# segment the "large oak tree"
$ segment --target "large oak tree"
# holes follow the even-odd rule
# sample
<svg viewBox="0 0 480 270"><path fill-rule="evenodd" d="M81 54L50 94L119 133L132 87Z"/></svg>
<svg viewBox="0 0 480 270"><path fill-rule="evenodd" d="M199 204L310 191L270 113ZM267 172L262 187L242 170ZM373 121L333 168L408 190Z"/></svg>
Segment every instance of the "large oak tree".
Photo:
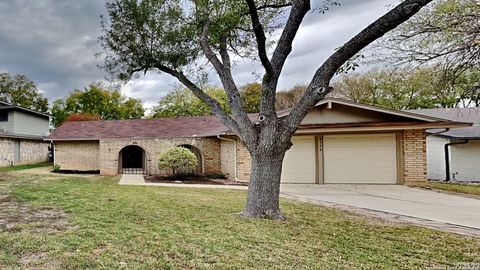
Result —
<svg viewBox="0 0 480 270"><path fill-rule="evenodd" d="M335 73L351 58L368 45L410 18L432 0L405 0L364 29L339 48L324 62L320 63L304 94L292 109L288 116L278 117L275 108L275 97L278 82L287 59L292 51L292 44L306 14L312 12L319 14L337 1L329 0L321 2L326 6L312 10L309 0L284 1L280 0L238 0L224 1L202 0L189 1L165 0L115 0L107 4L108 16L102 19L103 35L99 38L106 51L105 68L120 79L129 79L134 73L155 70L175 77L198 97L209 105L213 113L244 143L252 158L251 175L246 205L242 213L245 217L265 217L277 219L283 219L279 206L280 177L285 153L292 145L291 138L308 111L331 91L330 82ZM232 74L232 55L258 59L264 70L261 91L260 113L256 121L251 121L245 111L239 90ZM205 58L218 75L227 94L232 113L226 113L216 100L207 95L193 78L202 77L193 71L203 68L202 62ZM278 31L279 35L272 43L273 31Z"/></svg>

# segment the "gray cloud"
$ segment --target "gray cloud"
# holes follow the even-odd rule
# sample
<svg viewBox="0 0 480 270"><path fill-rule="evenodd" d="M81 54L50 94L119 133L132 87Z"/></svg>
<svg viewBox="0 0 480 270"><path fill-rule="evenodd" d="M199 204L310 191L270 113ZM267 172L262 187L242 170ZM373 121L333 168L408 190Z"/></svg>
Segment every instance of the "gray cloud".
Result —
<svg viewBox="0 0 480 270"><path fill-rule="evenodd" d="M100 49L97 39L99 35L99 16L105 12L105 1L91 0L35 0L1 0L0 5L0 72L23 73L35 82L51 101L56 98L64 96L73 89L83 88L92 82L102 80L106 74L96 66L104 61L94 56ZM307 15L294 43L293 51L286 65L280 81L279 89L285 89L297 84L308 83L316 69L334 50L374 20L386 12L391 5L399 0L343 0L341 6L332 8L324 14L313 11ZM148 73L147 75L131 81L121 89L125 95L143 99L148 107L154 104L171 89L178 86L178 82L172 78L154 73ZM236 66L234 75L239 85L259 79L257 74L261 71L259 64L248 61L241 61ZM216 75L212 74L211 84L220 84ZM318 6L321 1L313 0L313 7Z"/></svg>

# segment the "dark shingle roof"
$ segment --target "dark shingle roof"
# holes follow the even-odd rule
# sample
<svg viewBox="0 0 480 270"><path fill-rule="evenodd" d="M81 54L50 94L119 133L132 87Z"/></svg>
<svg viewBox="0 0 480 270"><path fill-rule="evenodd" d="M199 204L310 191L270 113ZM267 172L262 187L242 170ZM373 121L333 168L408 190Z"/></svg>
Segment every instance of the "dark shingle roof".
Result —
<svg viewBox="0 0 480 270"><path fill-rule="evenodd" d="M474 123L471 127L458 128L452 129L447 132L439 134L439 136L442 136L455 139L480 139L480 108L452 108L448 109L429 109L409 110L409 112L412 112L435 117L447 119L452 121L456 121ZM437 130L432 130L432 133L437 132Z"/></svg>
<svg viewBox="0 0 480 270"><path fill-rule="evenodd" d="M215 136L223 133L229 130L214 116L203 116L201 117L182 117L168 118L146 119L118 120L80 121L66 122L52 132L48 138L54 140L88 140L110 138L127 138L140 137L147 138L154 137L163 138L186 137L204 137Z"/></svg>
<svg viewBox="0 0 480 270"><path fill-rule="evenodd" d="M0 109L15 109L29 113L45 117L53 117L50 114L37 111L33 110L23 107L16 105L3 101L0 100Z"/></svg>

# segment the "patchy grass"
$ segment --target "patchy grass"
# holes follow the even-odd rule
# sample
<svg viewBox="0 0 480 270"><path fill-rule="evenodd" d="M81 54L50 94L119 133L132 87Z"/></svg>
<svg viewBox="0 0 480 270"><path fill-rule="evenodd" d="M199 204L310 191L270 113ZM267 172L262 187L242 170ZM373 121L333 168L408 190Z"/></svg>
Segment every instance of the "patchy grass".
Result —
<svg viewBox="0 0 480 270"><path fill-rule="evenodd" d="M241 218L234 214L241 210L246 196L245 191L204 189L122 186L117 185L118 178L106 177L85 178L77 177L17 175L0 182L0 195L10 205L15 205L36 218L25 218L23 211L13 213L0 205L0 219L5 225L0 227L0 269L20 268L43 269L423 269L430 266L454 266L460 263L480 263L480 239L465 237L424 228L386 222L320 206L282 201L282 208L288 219L284 222ZM46 210L47 214L37 214Z"/></svg>
<svg viewBox="0 0 480 270"><path fill-rule="evenodd" d="M0 167L0 172L10 172L22 170L31 169L35 168L51 166L51 163L39 163L35 164L32 164L20 165L4 167Z"/></svg>
<svg viewBox="0 0 480 270"><path fill-rule="evenodd" d="M480 196L480 184L472 184L464 183L466 184L454 183L434 182L430 182L429 185L431 188L453 192L463 193L467 194Z"/></svg>

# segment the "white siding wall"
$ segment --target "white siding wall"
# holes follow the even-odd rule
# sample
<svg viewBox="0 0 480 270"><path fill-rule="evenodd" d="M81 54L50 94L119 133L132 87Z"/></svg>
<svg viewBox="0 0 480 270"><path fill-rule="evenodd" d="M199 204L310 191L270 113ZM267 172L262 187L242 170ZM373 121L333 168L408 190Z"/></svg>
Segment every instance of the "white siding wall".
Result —
<svg viewBox="0 0 480 270"><path fill-rule="evenodd" d="M13 123L14 113L13 111L9 111L8 114L8 121L4 121L0 122L0 132L6 131L7 132L13 132Z"/></svg>
<svg viewBox="0 0 480 270"><path fill-rule="evenodd" d="M17 134L21 134L39 136L45 136L49 131L49 118L41 117L22 112L18 111L14 111L13 120L13 132ZM10 114L9 116L9 122L10 120Z"/></svg>
<svg viewBox="0 0 480 270"><path fill-rule="evenodd" d="M470 140L467 144L463 144L455 145L450 146L451 158L451 168L452 180L459 181L480 181L480 141L476 140Z"/></svg>
<svg viewBox="0 0 480 270"><path fill-rule="evenodd" d="M444 145L450 141L448 139L432 135L434 136L427 136L427 173L428 179L439 180L446 180L445 173L445 164Z"/></svg>

